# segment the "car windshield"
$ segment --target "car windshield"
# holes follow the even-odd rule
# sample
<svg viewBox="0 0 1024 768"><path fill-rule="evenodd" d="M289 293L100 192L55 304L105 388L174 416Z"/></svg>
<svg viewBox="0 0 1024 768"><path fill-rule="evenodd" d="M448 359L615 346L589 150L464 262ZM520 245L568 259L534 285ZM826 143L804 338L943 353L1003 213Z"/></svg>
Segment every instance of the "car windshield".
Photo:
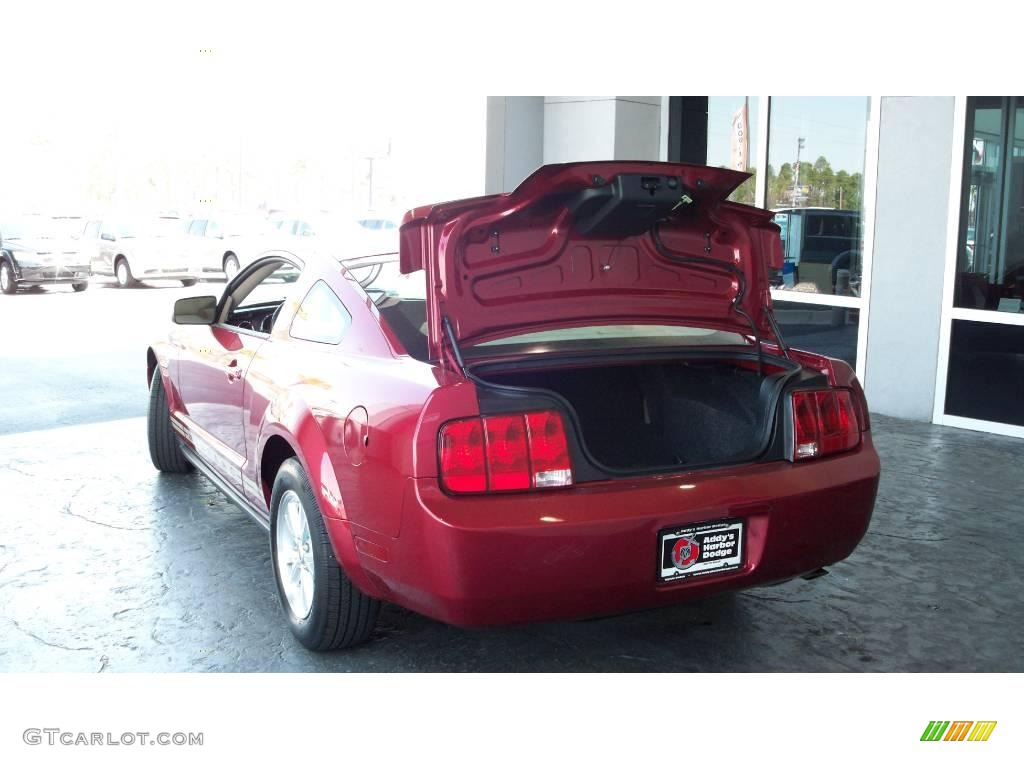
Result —
<svg viewBox="0 0 1024 768"><path fill-rule="evenodd" d="M4 222L0 227L0 237L6 240L12 240L33 239L41 237L41 230L40 223L36 219L40 217L23 217L12 219Z"/></svg>
<svg viewBox="0 0 1024 768"><path fill-rule="evenodd" d="M84 228L85 222L81 217L61 216L54 216L48 220L47 232L46 237L58 238L65 239L79 237L82 233Z"/></svg>
<svg viewBox="0 0 1024 768"><path fill-rule="evenodd" d="M186 220L174 217L141 217L127 220L120 226L120 236L124 238L145 237L171 237L183 233L186 225Z"/></svg>
<svg viewBox="0 0 1024 768"><path fill-rule="evenodd" d="M229 214L211 218L210 221L215 225L214 229L225 236L265 235L277 230L277 222L270 222L263 218L255 215L239 214ZM211 231L208 227L207 234Z"/></svg>

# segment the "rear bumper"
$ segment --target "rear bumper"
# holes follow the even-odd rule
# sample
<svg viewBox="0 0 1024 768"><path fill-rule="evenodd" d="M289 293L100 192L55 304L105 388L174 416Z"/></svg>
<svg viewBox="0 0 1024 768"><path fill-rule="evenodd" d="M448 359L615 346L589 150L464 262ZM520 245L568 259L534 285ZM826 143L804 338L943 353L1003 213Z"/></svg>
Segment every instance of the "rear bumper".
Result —
<svg viewBox="0 0 1024 768"><path fill-rule="evenodd" d="M400 537L392 540L329 519L333 536L354 535L360 565L381 596L417 612L455 625L478 626L615 614L793 578L846 558L865 534L872 514L879 476L878 458L867 435L860 449L849 454L800 465L780 462L656 478L586 484L562 491L453 499L440 491L434 478L407 480ZM724 518L742 518L746 524L744 565L737 571L666 583L657 581L658 533L663 529Z"/></svg>

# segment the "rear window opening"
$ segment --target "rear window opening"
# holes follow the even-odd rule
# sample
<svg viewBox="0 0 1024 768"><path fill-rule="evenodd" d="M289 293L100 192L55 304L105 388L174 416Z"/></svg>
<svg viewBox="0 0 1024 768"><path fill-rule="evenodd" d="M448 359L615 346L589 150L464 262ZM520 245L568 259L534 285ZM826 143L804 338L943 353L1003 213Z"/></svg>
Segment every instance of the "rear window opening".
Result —
<svg viewBox="0 0 1024 768"><path fill-rule="evenodd" d="M747 339L740 334L690 326L641 324L601 324L512 335L466 347L461 351L468 358L499 354L522 354L598 350L706 346L726 347L731 346L750 347Z"/></svg>

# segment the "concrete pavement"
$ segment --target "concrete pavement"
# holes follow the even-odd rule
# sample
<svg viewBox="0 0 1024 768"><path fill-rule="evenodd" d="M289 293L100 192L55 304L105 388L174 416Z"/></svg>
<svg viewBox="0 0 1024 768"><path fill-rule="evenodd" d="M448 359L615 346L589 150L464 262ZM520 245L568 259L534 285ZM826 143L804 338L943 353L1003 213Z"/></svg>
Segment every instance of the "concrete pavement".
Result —
<svg viewBox="0 0 1024 768"><path fill-rule="evenodd" d="M461 630L387 606L371 643L357 649L324 655L307 652L290 637L277 601L265 532L198 475L161 476L150 466L142 418L0 437L0 514L4 536L0 545L0 670L9 671L866 671L1022 671L1023 524L1020 518L1021 480L1007 469L1024 462L1023 441L876 417L874 429L884 468L875 519L861 547L829 576L654 611L584 622L559 622L492 630Z"/></svg>

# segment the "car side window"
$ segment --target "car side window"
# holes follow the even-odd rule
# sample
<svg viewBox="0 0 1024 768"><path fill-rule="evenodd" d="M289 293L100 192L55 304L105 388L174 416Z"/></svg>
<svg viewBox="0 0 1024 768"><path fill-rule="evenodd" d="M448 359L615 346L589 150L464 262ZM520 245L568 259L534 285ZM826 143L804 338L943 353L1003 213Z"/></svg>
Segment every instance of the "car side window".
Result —
<svg viewBox="0 0 1024 768"><path fill-rule="evenodd" d="M191 236L195 236L199 237L203 236L207 221L195 219L190 223L188 233Z"/></svg>
<svg viewBox="0 0 1024 768"><path fill-rule="evenodd" d="M285 262L278 264L270 273L260 276L255 284L250 286L249 281L244 281L234 295L235 299L233 306L237 309L241 309L273 303L282 303L291 292L291 287L298 279L300 272L294 265Z"/></svg>
<svg viewBox="0 0 1024 768"><path fill-rule="evenodd" d="M218 237L221 233L221 229L217 222L213 220L208 220L206 225L205 236L208 237Z"/></svg>
<svg viewBox="0 0 1024 768"><path fill-rule="evenodd" d="M310 289L297 311L290 328L290 335L294 338L326 344L336 344L340 343L351 324L351 316L341 301L329 286L324 281L317 281Z"/></svg>
<svg viewBox="0 0 1024 768"><path fill-rule="evenodd" d="M300 269L288 262L274 259L266 262L255 269L239 276L238 282L229 284L230 290L222 300L222 324L229 326L269 334L273 328L280 310L292 292L293 287L300 275Z"/></svg>

